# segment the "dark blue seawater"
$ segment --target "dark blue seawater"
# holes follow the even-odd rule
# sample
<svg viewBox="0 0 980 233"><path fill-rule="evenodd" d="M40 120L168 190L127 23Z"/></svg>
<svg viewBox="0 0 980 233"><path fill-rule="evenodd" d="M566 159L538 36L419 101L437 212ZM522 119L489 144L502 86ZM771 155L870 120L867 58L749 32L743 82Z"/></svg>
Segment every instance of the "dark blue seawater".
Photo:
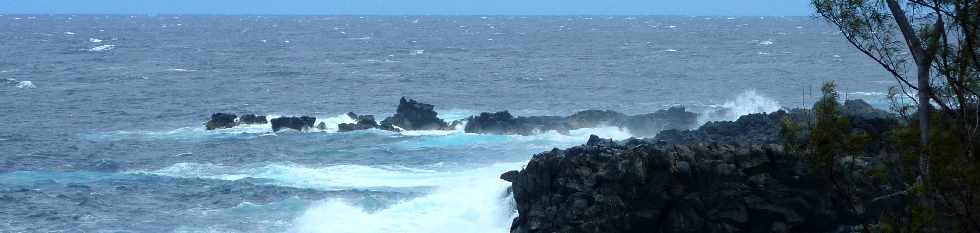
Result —
<svg viewBox="0 0 980 233"><path fill-rule="evenodd" d="M203 123L211 113L224 112L314 116L332 125L350 120L340 114L350 111L388 116L403 95L436 105L442 118L459 120L482 111L510 110L521 115L567 114L584 109L607 109L630 113L647 113L672 105L684 105L699 112L726 107L737 114L705 117L701 120L732 120L740 114L811 104L820 84L835 79L849 98L864 98L884 107L884 92L895 82L847 44L834 29L811 17L485 17L171 16L34 16L0 15L0 118L5 122L0 129L0 232L507 232L513 213L499 173L520 168L534 153L584 143L590 133L624 140L631 134L615 128L583 129L564 135L550 132L532 136L470 135L458 131L393 133L378 131L336 133L334 128L323 131L272 133L267 124L206 132Z"/></svg>

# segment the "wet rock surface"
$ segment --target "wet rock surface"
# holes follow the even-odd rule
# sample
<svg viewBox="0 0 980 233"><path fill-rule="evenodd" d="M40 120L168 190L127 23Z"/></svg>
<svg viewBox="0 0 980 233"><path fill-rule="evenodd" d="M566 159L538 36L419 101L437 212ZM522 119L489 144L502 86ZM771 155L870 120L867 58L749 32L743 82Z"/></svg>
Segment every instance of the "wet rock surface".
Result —
<svg viewBox="0 0 980 233"><path fill-rule="evenodd" d="M302 116L300 117L282 117L274 119L271 122L273 131L277 132L284 129L291 129L301 131L313 128L316 121L315 117Z"/></svg>

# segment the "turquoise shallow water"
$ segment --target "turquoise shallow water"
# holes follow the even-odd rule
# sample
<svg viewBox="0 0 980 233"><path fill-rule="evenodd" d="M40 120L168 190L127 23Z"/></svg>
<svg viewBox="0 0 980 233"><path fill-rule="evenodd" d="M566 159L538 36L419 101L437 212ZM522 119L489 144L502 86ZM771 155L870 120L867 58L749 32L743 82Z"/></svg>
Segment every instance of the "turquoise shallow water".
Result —
<svg viewBox="0 0 980 233"><path fill-rule="evenodd" d="M0 231L164 232L507 232L513 212L499 173L520 168L534 153L584 143L590 134L622 139L632 135L616 128L579 129L567 135L549 132L531 136L472 135L457 131L395 133L376 131L337 133L333 131L271 133L266 125L205 132L203 122L214 112L254 113L278 116L311 115L331 125L349 120L341 115L349 111L385 117L394 111L398 98L406 96L434 104L444 119L460 119L484 111L510 110L518 115L561 115L587 109L608 109L632 114L649 113L668 106L684 105L699 113L728 108L735 114L707 115L701 121L733 119L736 115L811 104L820 84L835 79L850 98L863 98L884 107L884 91L895 82L847 45L833 29L808 17L502 17L156 16L0 16L0 115L6 123L0 132Z"/></svg>

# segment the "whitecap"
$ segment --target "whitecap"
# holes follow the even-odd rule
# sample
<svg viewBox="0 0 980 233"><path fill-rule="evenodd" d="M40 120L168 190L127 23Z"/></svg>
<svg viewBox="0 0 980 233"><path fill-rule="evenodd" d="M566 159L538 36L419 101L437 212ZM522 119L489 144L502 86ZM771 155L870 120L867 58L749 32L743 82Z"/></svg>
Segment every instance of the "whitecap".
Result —
<svg viewBox="0 0 980 233"><path fill-rule="evenodd" d="M411 54L414 55L423 55L425 52L425 50L424 50L418 49L420 50L413 50Z"/></svg>
<svg viewBox="0 0 980 233"><path fill-rule="evenodd" d="M100 43L104 41L101 39L93 38L89 38L89 41L92 43Z"/></svg>
<svg viewBox="0 0 980 233"><path fill-rule="evenodd" d="M64 32L65 35L76 35L76 33L72 32L68 31L70 32Z"/></svg>
<svg viewBox="0 0 980 233"><path fill-rule="evenodd" d="M197 70L192 70L180 68L170 68L172 69L167 69L167 71L174 72L192 72Z"/></svg>
<svg viewBox="0 0 980 233"><path fill-rule="evenodd" d="M664 50L664 52L678 52L678 50L674 49L668 49Z"/></svg>
<svg viewBox="0 0 980 233"><path fill-rule="evenodd" d="M767 46L769 45L773 45L774 43L773 41L769 40L765 40L760 42L759 41L759 45Z"/></svg>
<svg viewBox="0 0 980 233"><path fill-rule="evenodd" d="M738 18L734 17L729 17L725 19L729 20L735 20Z"/></svg>
<svg viewBox="0 0 980 233"><path fill-rule="evenodd" d="M678 27L674 25L671 25L667 26L667 28L670 28L673 29Z"/></svg>
<svg viewBox="0 0 980 233"><path fill-rule="evenodd" d="M770 55L770 53L766 52L758 52L758 55Z"/></svg>
<svg viewBox="0 0 980 233"><path fill-rule="evenodd" d="M94 52L102 52L111 50L115 48L117 46L115 45L100 45L102 46L97 46L90 49L87 51Z"/></svg>
<svg viewBox="0 0 980 233"><path fill-rule="evenodd" d="M17 88L26 89L31 89L36 88L32 81L19 81L16 86Z"/></svg>

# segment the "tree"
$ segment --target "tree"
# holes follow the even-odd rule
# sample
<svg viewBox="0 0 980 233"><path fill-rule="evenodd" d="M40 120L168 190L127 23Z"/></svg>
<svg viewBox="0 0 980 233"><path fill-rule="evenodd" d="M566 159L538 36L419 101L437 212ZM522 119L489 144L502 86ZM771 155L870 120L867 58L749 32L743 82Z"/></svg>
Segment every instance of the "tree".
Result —
<svg viewBox="0 0 980 233"><path fill-rule="evenodd" d="M924 210L945 217L946 223L933 222L932 228L915 231L935 231L954 230L968 232L980 231L980 183L980 161L978 157L978 130L980 126L980 109L978 105L980 86L980 33L980 8L977 0L811 0L818 14L836 27L850 44L876 62L898 81L901 93L916 102L916 121L911 122L911 130L900 130L900 147L914 146L917 162L916 189ZM917 135L910 139L907 134ZM912 95L910 89L918 94Z"/></svg>
<svg viewBox="0 0 980 233"><path fill-rule="evenodd" d="M850 44L878 63L898 81L904 93L911 99L917 99L917 113L920 136L919 177L923 182L929 180L930 162L928 147L930 143L931 110L935 104L943 114L962 123L963 128L976 128L977 123L967 121L976 118L977 84L980 71L980 56L977 52L979 9L975 0L812 0L813 4L820 16L837 27ZM964 130L963 138L975 138L978 130ZM915 72L916 84L910 83L908 75ZM908 88L917 91L917 96L909 95ZM908 65L914 67L914 71L907 70Z"/></svg>

